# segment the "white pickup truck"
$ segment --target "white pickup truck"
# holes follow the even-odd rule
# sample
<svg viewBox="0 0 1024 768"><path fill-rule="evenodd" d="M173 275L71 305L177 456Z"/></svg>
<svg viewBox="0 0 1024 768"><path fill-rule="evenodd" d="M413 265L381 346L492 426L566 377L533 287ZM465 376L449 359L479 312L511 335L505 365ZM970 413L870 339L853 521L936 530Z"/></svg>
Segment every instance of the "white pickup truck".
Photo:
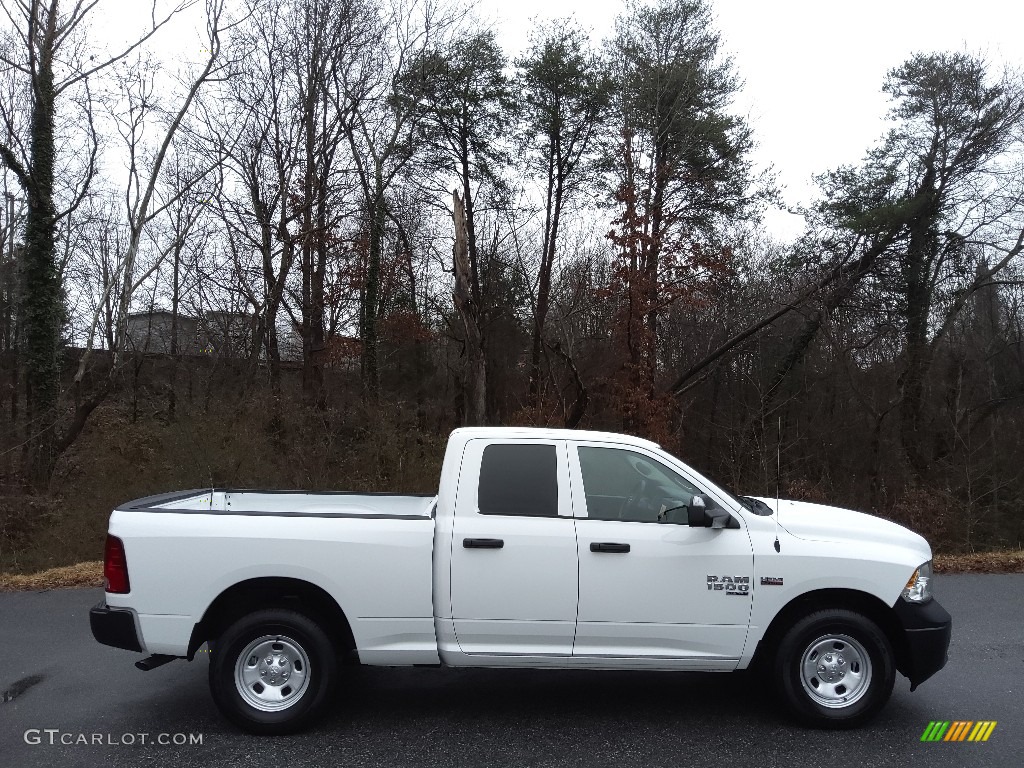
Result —
<svg viewBox="0 0 1024 768"><path fill-rule="evenodd" d="M144 671L181 657L192 660L204 642L210 649L209 681L215 703L230 720L253 733L295 732L322 710L347 663L398 666L505 667L733 671L755 666L770 677L793 714L807 725L856 726L875 714L890 697L897 669L916 686L944 666L951 632L951 616L931 598L931 551L925 539L889 521L827 506L735 496L650 442L626 435L550 429L466 428L451 433L436 497L205 489L144 498L121 506L111 515L105 555L106 600L90 611L92 632L100 643L152 655L136 664Z"/></svg>

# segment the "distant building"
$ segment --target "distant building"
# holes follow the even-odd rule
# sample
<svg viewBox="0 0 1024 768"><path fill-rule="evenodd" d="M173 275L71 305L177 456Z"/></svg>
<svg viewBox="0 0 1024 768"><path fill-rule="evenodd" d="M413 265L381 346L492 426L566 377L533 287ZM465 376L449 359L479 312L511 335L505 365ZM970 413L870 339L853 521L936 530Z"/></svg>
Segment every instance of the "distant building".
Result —
<svg viewBox="0 0 1024 768"><path fill-rule="evenodd" d="M185 355L214 354L223 357L244 358L249 356L253 342L255 318L252 314L218 311L207 311L199 318L178 313L176 353ZM172 312L156 310L149 312L129 314L127 331L129 348L136 351L171 355L174 348L172 342Z"/></svg>
<svg viewBox="0 0 1024 768"><path fill-rule="evenodd" d="M172 312L158 310L150 312L132 314L128 316L127 332L129 349L136 351L164 354L171 354L174 349L172 342ZM176 350L178 354L197 354L200 349L199 327L197 319L179 313L177 319L177 341Z"/></svg>

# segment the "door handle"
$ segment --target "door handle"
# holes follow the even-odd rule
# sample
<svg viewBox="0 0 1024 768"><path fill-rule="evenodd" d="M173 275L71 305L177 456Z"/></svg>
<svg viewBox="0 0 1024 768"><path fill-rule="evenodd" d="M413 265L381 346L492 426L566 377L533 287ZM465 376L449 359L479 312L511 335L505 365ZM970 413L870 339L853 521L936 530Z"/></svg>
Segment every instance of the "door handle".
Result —
<svg viewBox="0 0 1024 768"><path fill-rule="evenodd" d="M626 553L630 552L630 545L627 543L601 542L594 542L590 544L590 551L595 552L618 553Z"/></svg>
<svg viewBox="0 0 1024 768"><path fill-rule="evenodd" d="M492 549L502 549L504 545L503 539L483 538L464 538L463 543L463 548Z"/></svg>

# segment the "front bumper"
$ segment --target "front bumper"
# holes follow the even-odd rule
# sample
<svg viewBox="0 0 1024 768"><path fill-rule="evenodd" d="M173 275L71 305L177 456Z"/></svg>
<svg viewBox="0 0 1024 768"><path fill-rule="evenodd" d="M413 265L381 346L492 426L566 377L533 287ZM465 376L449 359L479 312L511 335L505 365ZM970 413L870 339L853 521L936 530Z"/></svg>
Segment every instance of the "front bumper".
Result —
<svg viewBox="0 0 1024 768"><path fill-rule="evenodd" d="M93 636L99 643L117 648L139 652L143 651L136 629L134 614L129 610L110 608L102 601L90 610L90 625Z"/></svg>
<svg viewBox="0 0 1024 768"><path fill-rule="evenodd" d="M893 608L904 632L906 653L900 671L910 680L912 692L922 682L929 678L945 666L948 658L948 649L951 637L952 619L948 612L933 599L924 604L911 603L899 598Z"/></svg>

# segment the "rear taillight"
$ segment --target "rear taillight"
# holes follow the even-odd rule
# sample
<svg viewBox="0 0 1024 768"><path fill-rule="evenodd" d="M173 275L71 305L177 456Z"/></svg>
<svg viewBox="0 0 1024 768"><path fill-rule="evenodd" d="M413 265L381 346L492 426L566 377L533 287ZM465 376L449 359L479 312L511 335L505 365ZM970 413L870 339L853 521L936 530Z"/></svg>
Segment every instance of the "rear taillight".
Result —
<svg viewBox="0 0 1024 768"><path fill-rule="evenodd" d="M122 540L115 536L108 534L106 539L104 561L105 592L119 594L125 594L130 592L129 578L124 547Z"/></svg>

